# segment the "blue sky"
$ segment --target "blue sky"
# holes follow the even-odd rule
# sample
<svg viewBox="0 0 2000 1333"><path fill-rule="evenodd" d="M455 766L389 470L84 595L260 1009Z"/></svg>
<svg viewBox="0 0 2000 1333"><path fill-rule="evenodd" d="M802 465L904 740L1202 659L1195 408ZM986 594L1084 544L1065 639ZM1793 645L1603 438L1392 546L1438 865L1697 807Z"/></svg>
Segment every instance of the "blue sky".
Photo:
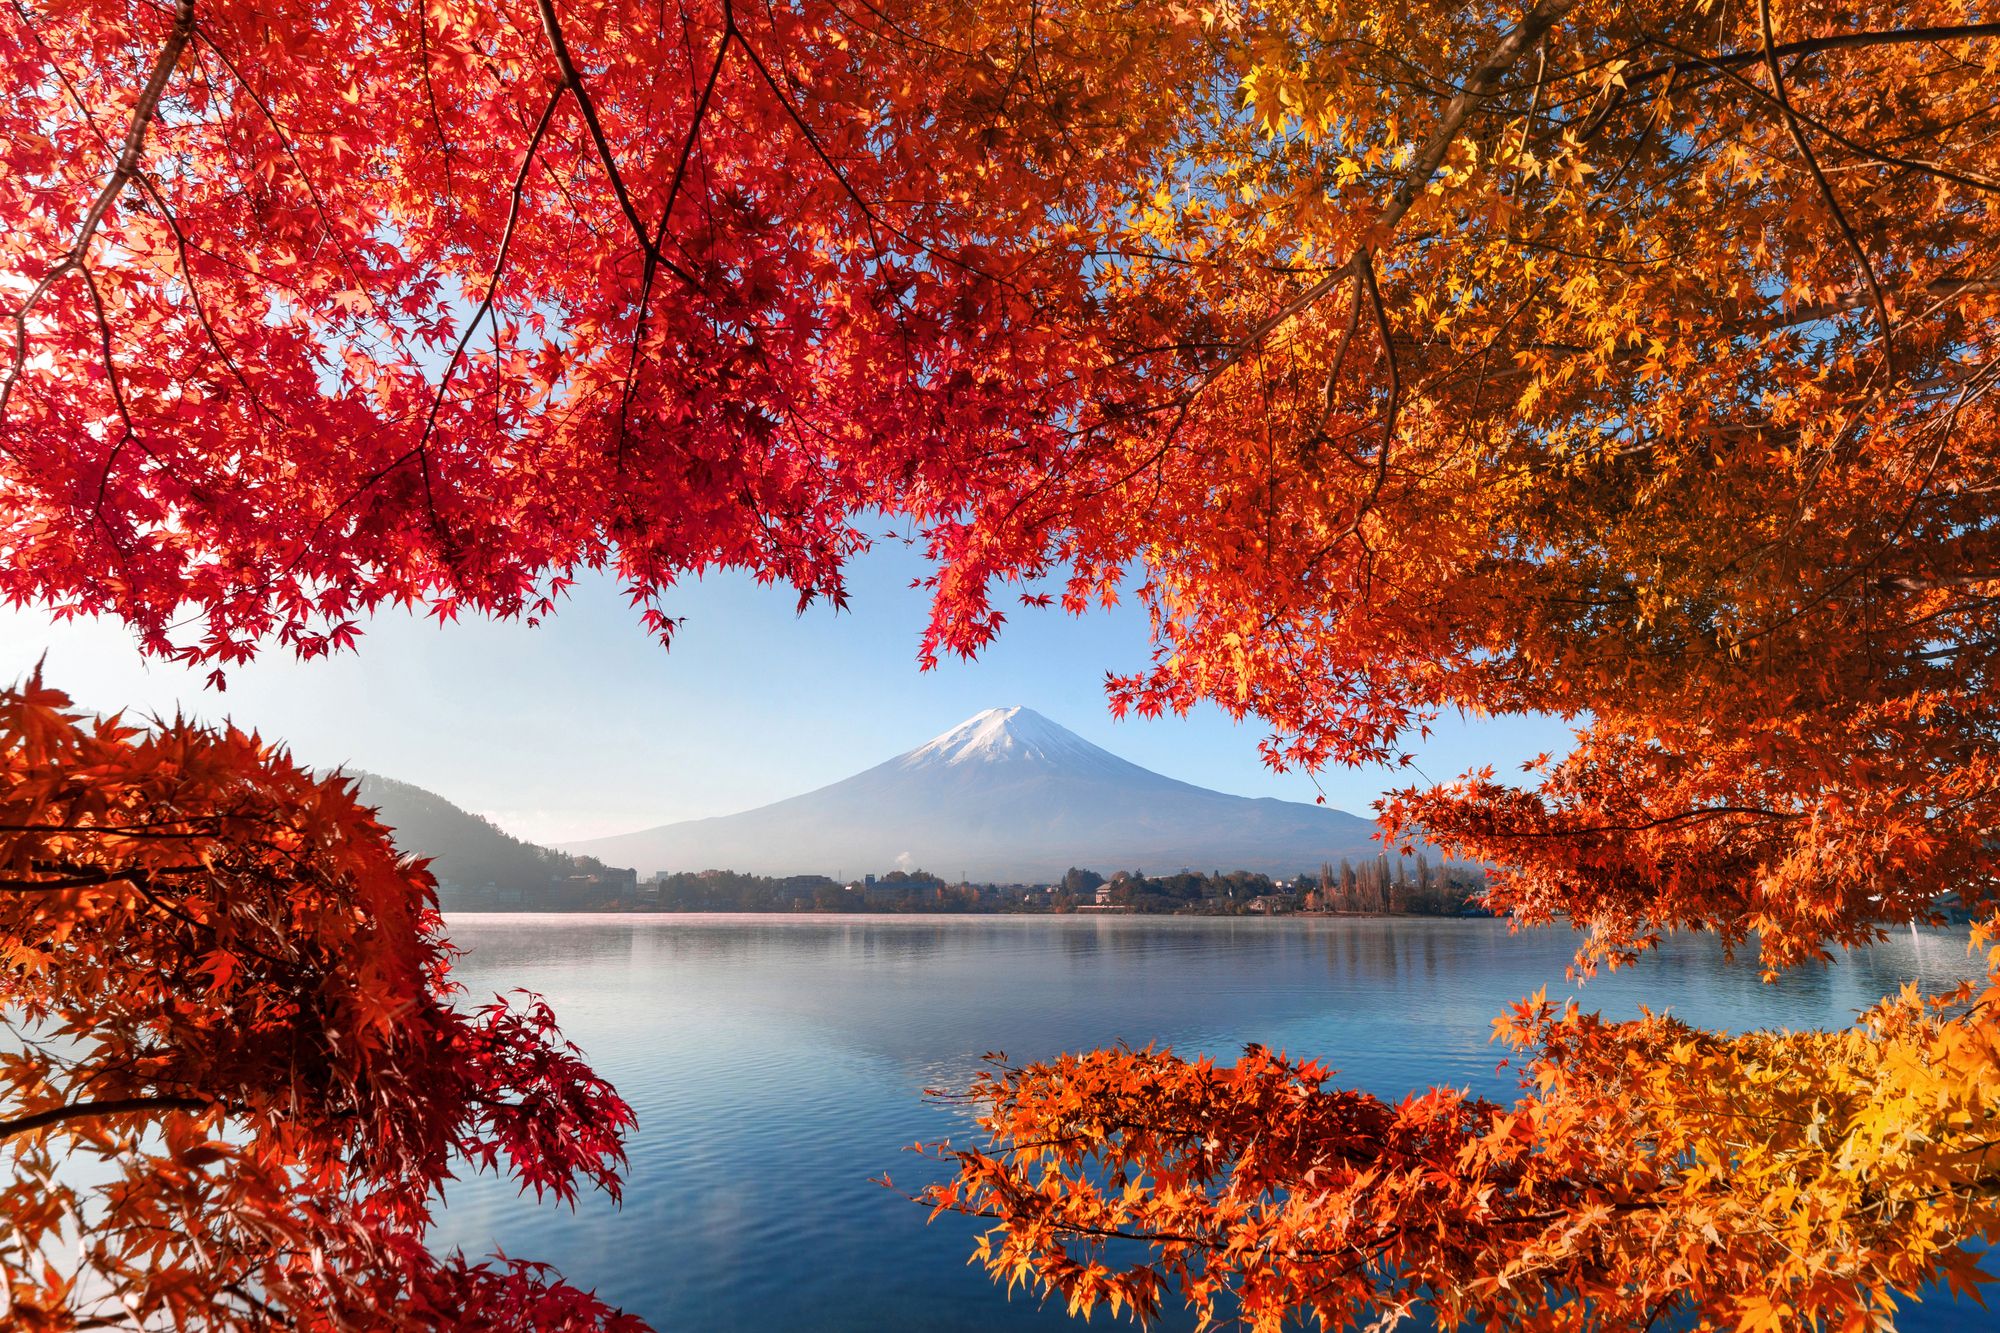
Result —
<svg viewBox="0 0 2000 1333"><path fill-rule="evenodd" d="M1123 757L1171 776L1231 793L1313 801L1312 779L1263 769L1255 746L1264 730L1205 707L1186 718L1112 720L1101 687L1106 670L1130 670L1146 661L1145 617L1133 606L1081 617L1020 609L982 658L920 673L914 658L926 600L907 586L923 567L910 550L887 545L855 563L848 612L815 607L797 616L793 594L722 574L680 590L668 604L687 621L669 650L645 634L609 579L585 579L557 615L539 627L471 619L442 627L397 612L373 619L356 652L305 664L275 651L231 672L226 694L207 689L200 674L140 657L125 629L111 622L53 624L41 612L0 610L0 680L18 680L46 652L48 679L87 707L231 718L287 743L304 763L364 768L427 787L531 840L557 842L735 811L824 785L916 745L986 707L1025 704ZM1424 772L1441 779L1489 761L1502 771L1543 750L1562 750L1568 731L1546 719L1443 720L1417 757ZM1330 804L1363 814L1381 791L1410 777L1378 769L1328 771L1319 778Z"/></svg>

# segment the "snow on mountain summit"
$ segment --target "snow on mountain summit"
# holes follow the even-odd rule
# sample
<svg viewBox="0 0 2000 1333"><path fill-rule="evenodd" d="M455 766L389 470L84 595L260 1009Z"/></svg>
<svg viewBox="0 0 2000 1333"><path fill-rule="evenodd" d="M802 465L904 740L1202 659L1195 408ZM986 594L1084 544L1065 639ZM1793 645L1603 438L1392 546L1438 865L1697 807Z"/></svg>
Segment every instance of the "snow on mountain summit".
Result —
<svg viewBox="0 0 2000 1333"><path fill-rule="evenodd" d="M1080 763L1096 767L1107 761L1123 762L1031 709L1017 706L984 710L901 757L903 767L1022 761L1068 766Z"/></svg>

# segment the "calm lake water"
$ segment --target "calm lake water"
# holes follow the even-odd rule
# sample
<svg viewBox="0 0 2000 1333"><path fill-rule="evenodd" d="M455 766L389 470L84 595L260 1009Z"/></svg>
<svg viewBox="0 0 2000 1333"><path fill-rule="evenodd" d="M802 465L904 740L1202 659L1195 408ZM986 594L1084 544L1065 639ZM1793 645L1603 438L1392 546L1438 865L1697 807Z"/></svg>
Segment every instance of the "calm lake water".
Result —
<svg viewBox="0 0 2000 1333"><path fill-rule="evenodd" d="M1939 988L1971 972L1963 933L1898 934L1880 946L1766 985L1704 940L1674 941L1639 966L1573 988L1562 977L1574 943L1568 932L1511 933L1499 922L1457 920L463 915L450 919L452 940L469 951L458 972L474 998L520 986L546 994L570 1036L638 1111L623 1208L588 1199L576 1211L534 1204L491 1176L455 1183L437 1234L442 1244L542 1259L663 1330L915 1333L919 1330L1057 1330L1083 1327L1018 1291L1011 1301L965 1261L975 1223L946 1217L926 1226L922 1211L869 1181L886 1170L908 1185L936 1168L902 1151L912 1142L965 1133L959 1113L924 1103L921 1088L965 1084L989 1049L1023 1061L1123 1041L1227 1057L1249 1041L1331 1061L1345 1083L1392 1097L1438 1082L1504 1096L1513 1091L1489 1039L1492 1017L1542 986L1613 1016L1633 1016L1642 1004L1715 1028L1835 1026L1911 978ZM2000 1316L1932 1300L1900 1321L1903 1330L2000 1330Z"/></svg>

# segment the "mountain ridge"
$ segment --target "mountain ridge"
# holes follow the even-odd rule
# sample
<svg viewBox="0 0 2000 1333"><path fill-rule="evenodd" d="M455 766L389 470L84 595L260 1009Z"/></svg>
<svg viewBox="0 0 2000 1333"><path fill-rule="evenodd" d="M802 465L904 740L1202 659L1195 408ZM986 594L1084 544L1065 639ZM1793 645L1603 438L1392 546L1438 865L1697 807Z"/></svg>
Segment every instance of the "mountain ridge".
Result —
<svg viewBox="0 0 2000 1333"><path fill-rule="evenodd" d="M1185 868L1287 873L1375 850L1373 822L1330 807L1221 793L1154 772L1103 749L1027 707L987 709L921 745L832 784L737 814L674 822L627 834L562 844L562 850L637 867L640 873L726 869L764 875L876 873L917 867L980 882L1053 882L1069 867L1163 871Z"/></svg>
<svg viewBox="0 0 2000 1333"><path fill-rule="evenodd" d="M464 809L446 798L419 786L363 770L348 770L343 775L357 783L357 796L389 828L400 851L426 858L446 907L465 904L543 906L557 899L553 885L572 876L600 877L617 871L595 859L537 845L509 834L491 820Z"/></svg>

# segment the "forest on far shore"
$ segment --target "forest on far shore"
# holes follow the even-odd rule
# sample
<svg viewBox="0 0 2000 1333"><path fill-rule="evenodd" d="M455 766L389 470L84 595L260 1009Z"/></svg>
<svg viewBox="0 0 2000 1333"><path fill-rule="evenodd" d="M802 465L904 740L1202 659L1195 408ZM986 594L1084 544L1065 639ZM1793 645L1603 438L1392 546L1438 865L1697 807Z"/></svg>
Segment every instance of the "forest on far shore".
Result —
<svg viewBox="0 0 2000 1333"><path fill-rule="evenodd" d="M573 879L553 907L562 910L697 912L817 912L1052 913L1112 911L1151 914L1248 915L1335 913L1441 916L1483 915L1484 872L1476 867L1435 866L1421 853L1411 857L1380 857L1357 865L1347 859L1279 878L1246 871L1182 871L1158 875L1122 870L1107 874L1073 867L1054 885L956 883L919 868L845 882L821 875L762 876L727 870L663 873L643 882L608 878L587 887ZM537 902L485 903L446 884L446 907L461 910L489 907L534 909Z"/></svg>

